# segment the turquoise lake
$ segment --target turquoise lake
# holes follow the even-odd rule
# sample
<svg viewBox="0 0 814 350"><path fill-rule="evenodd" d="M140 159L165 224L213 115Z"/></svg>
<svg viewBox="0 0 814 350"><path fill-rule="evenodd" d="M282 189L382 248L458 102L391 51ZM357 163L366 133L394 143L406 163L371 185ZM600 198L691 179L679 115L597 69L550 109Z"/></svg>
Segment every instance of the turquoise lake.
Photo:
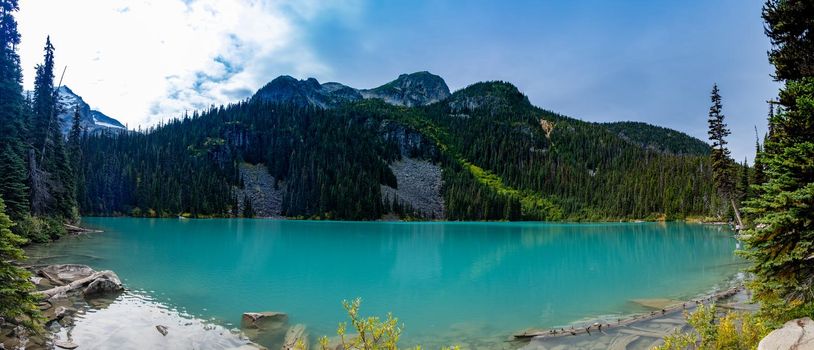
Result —
<svg viewBox="0 0 814 350"><path fill-rule="evenodd" d="M730 231L719 226L679 223L617 223L577 224L555 223L339 222L248 219L181 220L175 219L83 218L83 225L105 231L30 248L29 255L42 261L86 264L98 269L114 269L128 288L170 307L229 328L239 325L243 311L281 311L289 314L290 322L307 324L312 336L335 334L337 323L346 319L341 300L362 297L362 314L383 316L390 311L406 325L402 339L405 345L420 343L430 348L461 338L501 341L523 328L561 326L599 318L610 319L649 310L632 301L638 299L689 299L722 287L744 267L742 260L734 255L738 243Z"/></svg>

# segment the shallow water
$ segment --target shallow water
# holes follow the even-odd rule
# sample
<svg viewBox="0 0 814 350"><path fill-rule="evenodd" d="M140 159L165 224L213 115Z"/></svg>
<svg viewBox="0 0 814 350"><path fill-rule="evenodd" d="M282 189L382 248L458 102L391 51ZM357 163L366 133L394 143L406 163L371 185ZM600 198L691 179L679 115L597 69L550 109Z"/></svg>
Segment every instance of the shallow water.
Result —
<svg viewBox="0 0 814 350"><path fill-rule="evenodd" d="M152 300L206 320L211 318L228 328L239 325L241 314L248 311L282 311L289 314L291 323L305 323L313 336L334 334L337 323L345 319L340 300L363 297L362 314L382 315L391 310L405 325L403 345L422 343L427 348L462 342L476 348L502 342L512 333L523 328L564 325L602 315L611 318L646 310L632 299L688 299L720 286L743 268L742 261L733 255L737 243L731 232L718 226L678 223L613 223L589 224L531 223L422 223L332 222L223 219L199 220L110 218L83 218L83 224L105 232L34 247L28 253L37 261L79 263L116 271L128 288L150 296Z"/></svg>

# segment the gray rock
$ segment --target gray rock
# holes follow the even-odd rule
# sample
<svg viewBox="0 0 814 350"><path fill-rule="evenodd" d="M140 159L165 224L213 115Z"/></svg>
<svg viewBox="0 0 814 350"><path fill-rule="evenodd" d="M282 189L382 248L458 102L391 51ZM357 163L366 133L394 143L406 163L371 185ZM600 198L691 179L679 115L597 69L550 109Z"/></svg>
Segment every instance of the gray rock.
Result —
<svg viewBox="0 0 814 350"><path fill-rule="evenodd" d="M382 197L385 203L394 200L403 205L408 204L421 216L428 219L441 219L445 218L444 200L441 194L442 182L442 171L441 167L428 161L409 158L404 158L399 161L394 162L389 166L397 179L397 188L381 185Z"/></svg>
<svg viewBox="0 0 814 350"><path fill-rule="evenodd" d="M55 345L60 348L67 349L74 349L78 348L78 345L70 341L54 341L54 345Z"/></svg>
<svg viewBox="0 0 814 350"><path fill-rule="evenodd" d="M274 328L278 328L286 324L288 320L288 315L281 312L247 312L242 315L241 326L244 328L265 329Z"/></svg>
<svg viewBox="0 0 814 350"><path fill-rule="evenodd" d="M67 313L67 308L63 306L58 306L55 310L54 312L54 316L58 319L60 319L66 315Z"/></svg>
<svg viewBox="0 0 814 350"><path fill-rule="evenodd" d="M117 275L111 271L107 271L110 273L106 273L90 282L83 290L83 295L87 298L102 295L116 293L123 291L123 287Z"/></svg>
<svg viewBox="0 0 814 350"><path fill-rule="evenodd" d="M814 349L814 321L810 318L805 318L797 319L786 322L782 328L773 331L761 340L758 346L758 350L797 350Z"/></svg>

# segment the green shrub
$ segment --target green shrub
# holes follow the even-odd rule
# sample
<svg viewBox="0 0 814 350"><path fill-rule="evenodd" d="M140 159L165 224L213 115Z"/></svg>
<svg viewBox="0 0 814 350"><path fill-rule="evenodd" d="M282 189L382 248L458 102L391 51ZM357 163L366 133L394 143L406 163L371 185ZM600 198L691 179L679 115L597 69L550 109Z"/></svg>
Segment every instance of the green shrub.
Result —
<svg viewBox="0 0 814 350"><path fill-rule="evenodd" d="M704 350L726 350L755 349L762 338L772 330L762 318L747 312L728 312L719 317L715 304L708 306L700 305L695 312L686 315L688 323L695 329L687 334L677 331L665 337L664 344L654 349L663 350L699 349Z"/></svg>

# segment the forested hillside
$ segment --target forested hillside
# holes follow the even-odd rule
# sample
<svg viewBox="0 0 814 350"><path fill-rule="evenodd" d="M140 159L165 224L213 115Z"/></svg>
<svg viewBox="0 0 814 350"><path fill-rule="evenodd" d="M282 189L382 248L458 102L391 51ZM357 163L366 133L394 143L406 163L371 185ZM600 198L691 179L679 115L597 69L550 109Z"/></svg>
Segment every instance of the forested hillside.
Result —
<svg viewBox="0 0 814 350"><path fill-rule="evenodd" d="M276 187L282 189L282 214L291 217L371 220L391 213L406 217L433 218L403 202L383 197L380 186L399 187L390 165L401 158L418 159L439 165L443 173L442 197L449 220L553 220L671 218L710 214L717 205L710 177L709 162L697 140L676 131L668 130L695 148L683 151L685 144L668 144L666 148L636 141L605 125L585 122L536 108L513 85L502 82L477 83L444 99L426 98L432 104L409 107L389 105L378 98L354 99L325 110L323 101L330 97L332 83L286 79L260 89L264 97L196 113L142 132L84 136L82 143L82 173L85 180L79 192L79 204L85 215L212 216L237 216L245 206L236 194L244 184L238 167L243 162L266 165ZM419 105L427 91L439 91L436 76L418 72L388 84L392 94L409 97ZM323 97L290 101L291 96L314 96L315 91ZM625 135L635 135L638 125L627 125ZM272 90L275 85L284 86L285 92ZM418 94L407 90L419 84Z"/></svg>

